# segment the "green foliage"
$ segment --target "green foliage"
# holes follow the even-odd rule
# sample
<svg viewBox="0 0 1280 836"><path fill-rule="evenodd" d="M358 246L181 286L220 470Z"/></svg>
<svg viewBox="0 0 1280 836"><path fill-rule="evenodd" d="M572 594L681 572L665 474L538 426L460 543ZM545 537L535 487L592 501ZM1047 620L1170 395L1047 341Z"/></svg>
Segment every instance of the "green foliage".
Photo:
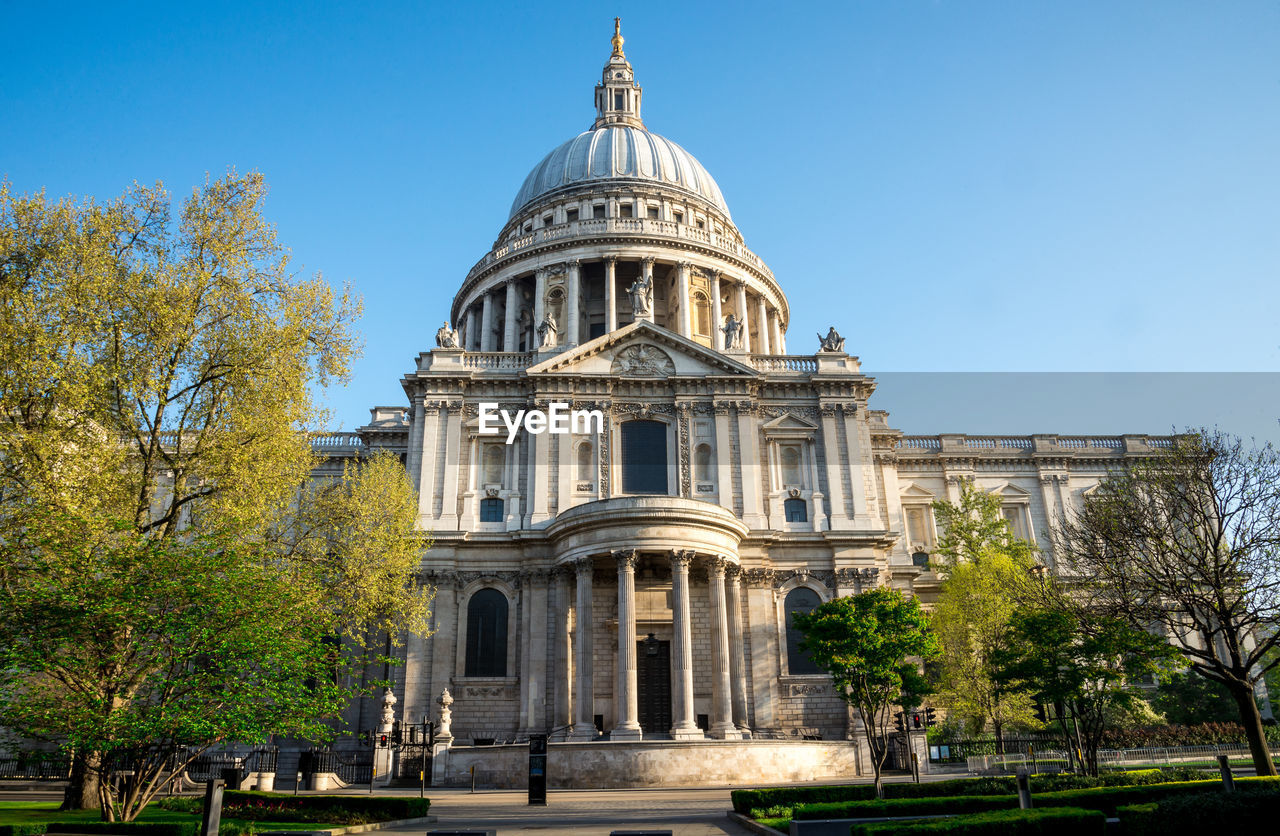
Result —
<svg viewBox="0 0 1280 836"><path fill-rule="evenodd" d="M782 787L732 791L731 796L734 810L742 814L761 808L791 808L801 804L872 800L874 796L874 787L864 784L849 785ZM1107 772L1095 777L1063 773L1031 776L1031 784L1033 792L1117 786L1133 786L1202 779L1208 774L1199 769L1171 768ZM1016 779L1010 776L957 779L923 783L892 783L884 785L884 797L905 799L962 796L1010 795L1016 793Z"/></svg>
<svg viewBox="0 0 1280 836"><path fill-rule="evenodd" d="M934 508L944 532L936 553L942 559L936 569L944 576L939 598L931 613L932 626L939 639L941 653L939 669L939 699L950 715L963 720L970 733L977 734L992 726L999 742L1004 729L1011 725L1036 728L1033 695L996 682L993 655L1007 647L1009 622L1020 601L1026 597L1039 552L1034 544L1016 538L1002 515L1000 497L980 490L971 481L963 481L959 503L934 502Z"/></svg>
<svg viewBox="0 0 1280 836"><path fill-rule="evenodd" d="M1280 817L1280 790L1268 788L1253 789L1246 784L1237 793L1207 792L1165 799L1155 803L1121 806L1117 811L1125 833L1137 836L1200 836L1207 833L1262 833L1271 831Z"/></svg>
<svg viewBox="0 0 1280 836"><path fill-rule="evenodd" d="M430 807L430 799L402 796L319 795L296 796L279 793L229 791L224 794L224 815L240 819L267 821L311 821L345 823L361 823L426 817ZM345 816L352 820L336 819L332 816Z"/></svg>
<svg viewBox="0 0 1280 836"><path fill-rule="evenodd" d="M1164 641L1119 620L1081 611L1060 599L1057 606L1019 609L1011 619L1007 645L994 654L997 681L1017 689L1034 691L1044 702L1059 704L1066 708L1061 720L1065 736L1077 735L1091 774L1098 775L1097 754L1110 712L1139 698L1130 683L1145 675L1162 672L1174 653Z"/></svg>
<svg viewBox="0 0 1280 836"><path fill-rule="evenodd" d="M1105 833L1106 817L1099 811L1068 808L1055 809L1005 810L957 816L945 819L853 825L850 830L851 836L886 834L949 834L953 836L1006 836L1072 836L1076 834Z"/></svg>
<svg viewBox="0 0 1280 836"><path fill-rule="evenodd" d="M1225 686L1191 670L1171 674L1162 678L1152 702L1153 709L1164 715L1170 724L1193 725L1204 723L1227 722L1238 720L1239 712L1236 702Z"/></svg>
<svg viewBox="0 0 1280 836"><path fill-rule="evenodd" d="M804 635L801 646L818 666L829 673L836 689L862 716L868 744L874 753L877 748L873 741L887 736L890 706L897 704L918 704L919 696L929 692L929 687L916 668L919 663L930 661L938 655L937 639L928 629L928 618L918 601L890 588L881 587L861 594L834 599L824 603L810 612L793 614L793 623ZM877 793L881 785L880 774L886 752L883 748L872 757Z"/></svg>
<svg viewBox="0 0 1280 836"><path fill-rule="evenodd" d="M0 825L0 836L39 836L46 831L48 824L43 822L34 822L30 823L25 823Z"/></svg>
<svg viewBox="0 0 1280 836"><path fill-rule="evenodd" d="M316 384L345 376L354 351L357 303L319 278L295 275L261 210L266 191L262 177L230 174L195 191L174 219L168 193L143 186L108 204L16 196L0 184L0 495L0 723L24 736L54 741L77 754L73 782L111 818L134 819L156 792L169 755L185 747L190 755L223 739L257 742L274 733L324 738L324 724L353 694L333 685L347 660L335 658L333 636L359 647L371 631L426 633L429 595L413 581L425 541L412 535L416 508L407 476L392 457L376 458L323 486L308 483L317 462L310 435L326 418L311 394ZM120 771L131 773L121 795L104 790Z"/></svg>

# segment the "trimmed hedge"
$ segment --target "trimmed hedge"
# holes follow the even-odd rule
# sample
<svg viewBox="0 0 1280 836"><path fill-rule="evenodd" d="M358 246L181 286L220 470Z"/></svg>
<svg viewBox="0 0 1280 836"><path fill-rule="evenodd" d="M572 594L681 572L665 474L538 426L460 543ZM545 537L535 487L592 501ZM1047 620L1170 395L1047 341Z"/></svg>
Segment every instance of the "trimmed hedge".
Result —
<svg viewBox="0 0 1280 836"><path fill-rule="evenodd" d="M1017 807L1017 795L937 797L914 799L888 799L881 801L861 801L797 805L793 810L792 819L865 818L887 816L939 815L989 811ZM1207 780L1122 787L1104 787L1033 794L1033 804L1038 807L1077 807L1113 813L1118 806L1157 801L1190 792L1212 791L1221 787L1220 781ZM1280 778L1246 778L1237 780L1237 787L1280 787Z"/></svg>
<svg viewBox="0 0 1280 836"><path fill-rule="evenodd" d="M1008 810L912 822L886 822L851 826L851 836L870 836L945 834L949 836L990 836L1010 834L1014 836L1075 836L1079 834L1103 834L1106 827L1106 818L1100 811L1064 807L1039 810Z"/></svg>
<svg viewBox="0 0 1280 836"><path fill-rule="evenodd" d="M1137 836L1201 836L1206 833L1225 833L1270 832L1280 818L1280 789L1255 784L1235 793L1208 792L1166 799L1159 802L1124 806L1117 810L1125 832Z"/></svg>
<svg viewBox="0 0 1280 836"><path fill-rule="evenodd" d="M134 822L77 821L73 822L54 822L46 825L45 833L129 834L129 836L198 836L200 829L200 822Z"/></svg>
<svg viewBox="0 0 1280 836"><path fill-rule="evenodd" d="M39 836L45 832L47 827L47 823L39 822L41 823L29 823L5 825L0 825L0 836Z"/></svg>
<svg viewBox="0 0 1280 836"><path fill-rule="evenodd" d="M799 804L875 800L874 787L868 784L855 785L771 788L733 791L731 795L734 811L749 816L753 810L782 806L793 807ZM1174 768L1104 773L1098 778L1070 774L1036 775L1031 778L1033 792L1112 786L1144 785L1206 777L1206 773L1196 769ZM891 783L883 785L886 798L914 798L980 795L1004 795L1016 793L1016 779L1012 776L965 778L923 783Z"/></svg>
<svg viewBox="0 0 1280 836"><path fill-rule="evenodd" d="M228 791L223 795L223 817L259 821L327 821L335 823L357 819L370 822L427 817L430 804L430 799L411 797L349 795L315 795L295 796L287 794L241 791Z"/></svg>

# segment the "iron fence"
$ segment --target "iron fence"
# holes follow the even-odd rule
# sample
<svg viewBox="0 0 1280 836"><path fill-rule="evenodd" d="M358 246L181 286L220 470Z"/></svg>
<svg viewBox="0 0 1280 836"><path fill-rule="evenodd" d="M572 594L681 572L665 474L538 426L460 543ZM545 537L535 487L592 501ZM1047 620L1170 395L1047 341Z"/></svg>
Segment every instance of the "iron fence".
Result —
<svg viewBox="0 0 1280 836"><path fill-rule="evenodd" d="M34 751L0 756L0 779L45 780L57 780L66 779L70 772L70 759L67 755L57 752Z"/></svg>

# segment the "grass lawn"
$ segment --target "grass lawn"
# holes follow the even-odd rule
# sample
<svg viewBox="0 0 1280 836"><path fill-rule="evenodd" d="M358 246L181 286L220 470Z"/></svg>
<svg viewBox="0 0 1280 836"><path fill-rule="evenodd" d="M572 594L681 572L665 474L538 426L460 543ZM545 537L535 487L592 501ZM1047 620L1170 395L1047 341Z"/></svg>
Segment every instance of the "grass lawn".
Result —
<svg viewBox="0 0 1280 836"><path fill-rule="evenodd" d="M101 814L96 811L58 811L58 802L44 801L0 801L0 825L48 822L101 821ZM137 818L137 822L198 822L200 817L196 814L162 810L151 804ZM254 822L255 830L320 830L346 826L339 824L314 822L271 822ZM250 821L223 817L222 824L243 824L245 831L249 829Z"/></svg>

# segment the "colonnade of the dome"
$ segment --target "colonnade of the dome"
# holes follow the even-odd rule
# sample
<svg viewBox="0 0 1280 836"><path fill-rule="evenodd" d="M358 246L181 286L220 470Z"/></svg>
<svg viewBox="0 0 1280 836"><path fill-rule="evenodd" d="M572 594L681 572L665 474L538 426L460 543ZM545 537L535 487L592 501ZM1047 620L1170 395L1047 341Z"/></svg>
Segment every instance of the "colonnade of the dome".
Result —
<svg viewBox="0 0 1280 836"><path fill-rule="evenodd" d="M742 277L683 258L681 254L646 248L630 251L620 248L605 253L567 259L523 270L515 268L510 275L489 282L464 303L459 320L462 348L472 352L523 352L577 345L643 318L709 348L765 354L785 354L785 324L777 304Z"/></svg>

